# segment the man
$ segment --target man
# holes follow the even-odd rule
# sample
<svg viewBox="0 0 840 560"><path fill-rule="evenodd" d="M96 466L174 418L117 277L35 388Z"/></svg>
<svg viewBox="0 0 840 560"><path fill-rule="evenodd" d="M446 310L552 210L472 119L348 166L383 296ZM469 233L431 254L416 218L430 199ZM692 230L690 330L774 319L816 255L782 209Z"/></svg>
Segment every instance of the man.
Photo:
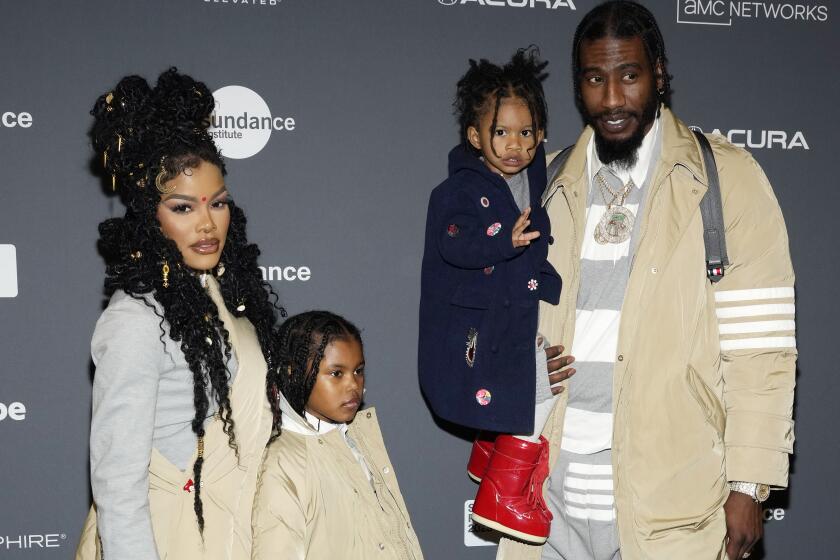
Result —
<svg viewBox="0 0 840 560"><path fill-rule="evenodd" d="M747 558L762 534L761 503L770 489L786 487L793 434L791 415L795 380L794 279L784 221L768 180L751 156L718 136L710 137L720 180L726 241L730 264L717 284L707 280L700 201L707 190L709 176L697 138L669 109L670 90L663 39L651 12L634 2L614 1L598 6L585 16L574 37L573 58L576 101L586 126L563 167L550 180L543 201L551 219L554 239L548 257L565 282L560 304L541 306L540 331L553 343L571 347L573 355L549 361L549 372L574 360L577 374L567 382L544 433L551 443L552 472L547 488L548 506L554 516L548 542L541 548L503 539L496 559L694 560ZM551 376L552 384L565 378L561 371Z"/></svg>

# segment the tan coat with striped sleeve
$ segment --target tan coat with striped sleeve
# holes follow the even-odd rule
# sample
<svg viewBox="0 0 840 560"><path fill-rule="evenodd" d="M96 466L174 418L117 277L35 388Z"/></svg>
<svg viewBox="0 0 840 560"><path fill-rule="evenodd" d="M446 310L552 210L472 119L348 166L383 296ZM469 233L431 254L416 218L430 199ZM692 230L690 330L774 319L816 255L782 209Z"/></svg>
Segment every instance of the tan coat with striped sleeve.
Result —
<svg viewBox="0 0 840 560"><path fill-rule="evenodd" d="M613 464L615 505L623 560L725 559L725 520L723 505L728 495L727 481L750 481L785 488L788 480L788 458L794 442L792 413L795 379L794 277L782 213L766 176L750 155L719 136L710 136L720 177L726 238L731 265L720 282L713 285L706 279L700 201L707 188L707 176L699 147L689 128L664 107L662 111L662 151L652 179L622 311L613 382ZM584 230L588 182L586 175L586 148L593 130L584 130L561 173L551 181L544 198L555 240L548 257L565 282L559 305L542 304L539 329L550 341L572 348L580 273L580 253ZM559 450L568 391L563 392L543 434L551 441L552 462ZM499 547L498 560L538 560L541 548L504 539Z"/></svg>

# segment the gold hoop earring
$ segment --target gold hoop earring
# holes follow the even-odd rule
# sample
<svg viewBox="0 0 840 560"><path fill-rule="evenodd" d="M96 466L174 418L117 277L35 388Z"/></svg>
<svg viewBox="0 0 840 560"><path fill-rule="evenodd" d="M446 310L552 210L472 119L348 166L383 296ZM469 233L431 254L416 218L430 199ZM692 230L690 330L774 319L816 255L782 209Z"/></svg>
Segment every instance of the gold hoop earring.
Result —
<svg viewBox="0 0 840 560"><path fill-rule="evenodd" d="M162 269L162 283L164 288L169 288L169 282L168 280L170 269L168 262L164 262Z"/></svg>

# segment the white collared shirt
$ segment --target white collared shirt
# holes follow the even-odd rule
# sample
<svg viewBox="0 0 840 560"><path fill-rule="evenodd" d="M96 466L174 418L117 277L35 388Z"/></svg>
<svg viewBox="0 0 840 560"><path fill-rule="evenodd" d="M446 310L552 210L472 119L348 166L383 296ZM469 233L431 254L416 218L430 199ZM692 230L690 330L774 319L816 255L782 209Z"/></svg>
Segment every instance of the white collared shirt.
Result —
<svg viewBox="0 0 840 560"><path fill-rule="evenodd" d="M638 150L638 156L635 165L629 169L615 169L602 163L597 154L594 133L590 139L587 148L588 177L591 182L595 175L602 167L608 167L612 173L618 177L625 185L631 177L637 188L641 188L645 181L653 153L656 138L659 132L660 126L660 118L656 117L653 125L644 137L641 145Z"/></svg>
<svg viewBox="0 0 840 560"><path fill-rule="evenodd" d="M566 451L577 454L593 454L610 448L612 444L613 418L610 404L612 400L612 372L618 349L618 339L623 298L629 276L633 235L621 243L598 243L594 237L595 230L607 210L608 199L602 190L599 195L595 174L605 166L598 157L593 135L587 147L587 169L590 188L587 199L585 233L581 246L580 285L576 306L575 330L572 353L576 358L576 369L583 373L570 382L570 395L566 410L561 447ZM645 184L651 165L659 155L654 153L661 130L658 118L644 138L638 151L636 164L632 168L613 173L625 184L632 179L637 188L626 197L622 197L619 203L633 214L638 216L644 193L640 190Z"/></svg>

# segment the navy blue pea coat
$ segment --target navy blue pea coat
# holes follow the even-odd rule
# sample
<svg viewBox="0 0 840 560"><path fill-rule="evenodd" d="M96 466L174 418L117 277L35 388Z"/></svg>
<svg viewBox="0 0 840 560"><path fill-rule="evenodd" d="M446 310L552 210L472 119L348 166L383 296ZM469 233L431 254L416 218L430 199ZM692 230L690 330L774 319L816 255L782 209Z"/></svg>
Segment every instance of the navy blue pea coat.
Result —
<svg viewBox="0 0 840 560"><path fill-rule="evenodd" d="M476 429L518 434L532 433L535 398L535 340L540 299L557 304L562 280L547 260L550 226L547 214L539 202L546 185L545 154L541 144L528 170L531 210L529 231L539 231L541 235L527 247L514 248L511 237L513 226L520 213L507 183L464 146L455 147L449 154L449 177L432 191L428 208L422 268L419 337L419 375L421 387L434 413L445 420Z"/></svg>

